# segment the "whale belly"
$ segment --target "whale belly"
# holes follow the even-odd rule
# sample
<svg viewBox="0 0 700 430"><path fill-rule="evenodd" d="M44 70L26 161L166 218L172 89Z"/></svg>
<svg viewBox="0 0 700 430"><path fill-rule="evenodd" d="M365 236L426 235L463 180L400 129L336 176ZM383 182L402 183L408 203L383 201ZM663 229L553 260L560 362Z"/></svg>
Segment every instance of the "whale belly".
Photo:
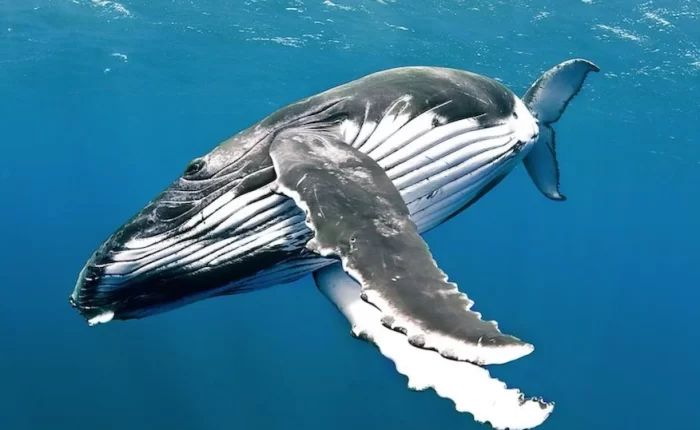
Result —
<svg viewBox="0 0 700 430"><path fill-rule="evenodd" d="M408 207L412 218L421 234L437 226L479 198L508 174L527 153L537 137L537 124L520 100L516 99L515 114L511 119L487 126L472 118L460 120L436 127L430 127L437 115L426 112L406 122L396 115L387 126L385 118L378 123L352 124L340 124L340 132L346 134L346 141L371 157L383 168L396 186ZM284 197L272 193L266 188L260 190L261 198L258 205L269 209L264 213L255 214L247 224L257 217L254 237L247 239L252 243L295 253L295 256L226 287L219 294L228 294L257 289L294 281L335 261L305 251L304 245L313 235L306 225L303 212Z"/></svg>

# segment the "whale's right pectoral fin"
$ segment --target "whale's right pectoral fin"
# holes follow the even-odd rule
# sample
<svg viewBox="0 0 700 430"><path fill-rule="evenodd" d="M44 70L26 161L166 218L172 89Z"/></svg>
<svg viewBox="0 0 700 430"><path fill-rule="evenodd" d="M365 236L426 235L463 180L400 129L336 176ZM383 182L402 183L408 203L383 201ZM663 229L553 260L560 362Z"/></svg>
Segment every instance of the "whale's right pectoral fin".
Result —
<svg viewBox="0 0 700 430"><path fill-rule="evenodd" d="M539 138L529 154L525 157L524 162L527 171L537 188L548 198L559 201L566 200L565 196L560 193L559 186L560 175L556 151L555 133L552 125L559 120L569 103L580 91L587 75L591 72L598 72L600 68L591 62L583 59L573 59L564 62L545 72L528 90L522 99L539 123Z"/></svg>
<svg viewBox="0 0 700 430"><path fill-rule="evenodd" d="M482 319L482 315L473 309L474 302L454 284L438 266L420 234L401 195L380 165L367 155L341 141L333 135L313 130L291 130L277 135L271 146L270 153L277 176L273 190L290 198L306 213L306 223L314 232L314 238L306 244L307 249L324 257L336 258L343 263L343 269L361 285L361 299L379 309L381 322L385 329L400 332L405 341L417 348L436 351L447 358L479 364L503 364L530 354L535 347L514 336L501 332L496 322Z"/></svg>

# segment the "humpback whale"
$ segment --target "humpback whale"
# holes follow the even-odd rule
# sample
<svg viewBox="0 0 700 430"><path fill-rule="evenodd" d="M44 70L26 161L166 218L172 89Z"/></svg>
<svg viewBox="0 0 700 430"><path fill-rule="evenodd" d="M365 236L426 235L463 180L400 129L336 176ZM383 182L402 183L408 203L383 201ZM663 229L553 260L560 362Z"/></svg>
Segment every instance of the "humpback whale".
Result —
<svg viewBox="0 0 700 430"><path fill-rule="evenodd" d="M580 91L587 75L600 69L585 59L571 59L545 71L520 98L499 81L473 72L441 67L403 67L377 72L287 105L216 146L212 151L191 161L177 179L110 236L92 254L80 272L69 301L90 324L142 318L208 298L237 294L286 283L312 273L318 289L347 318L354 336L374 344L407 377L410 389L432 389L455 403L456 409L496 428L524 429L539 426L551 413L555 403L525 396L490 376L484 365L504 364L532 353L533 345L507 333L472 309L473 301L438 267L421 235L464 211L500 183L521 161L539 192L553 201L563 201L553 125Z"/></svg>

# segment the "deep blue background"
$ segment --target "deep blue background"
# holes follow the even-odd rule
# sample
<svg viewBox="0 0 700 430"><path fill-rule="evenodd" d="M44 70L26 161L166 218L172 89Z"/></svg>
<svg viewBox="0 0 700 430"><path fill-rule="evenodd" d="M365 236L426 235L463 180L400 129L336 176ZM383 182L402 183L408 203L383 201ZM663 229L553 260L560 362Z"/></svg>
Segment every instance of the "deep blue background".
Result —
<svg viewBox="0 0 700 430"><path fill-rule="evenodd" d="M573 56L595 61L603 70L590 78L557 127L565 203L550 202L538 193L521 167L469 211L426 235L437 261L486 317L537 346L532 356L492 370L493 374L527 393L558 402L553 414L541 429L693 428L700 418L696 402L700 376L698 264L700 156L698 129L700 89L700 7L696 0L628 1L447 1L290 1L77 0L0 0L0 429L268 429L479 428L468 414L456 414L451 403L431 392L411 393L393 365L368 345L350 337L348 324L316 290L310 278L252 294L206 301L150 319L89 328L66 301L82 264L104 238L181 173L188 161L284 104L381 69L404 65L436 65L464 68L499 78L520 95L545 69Z"/></svg>

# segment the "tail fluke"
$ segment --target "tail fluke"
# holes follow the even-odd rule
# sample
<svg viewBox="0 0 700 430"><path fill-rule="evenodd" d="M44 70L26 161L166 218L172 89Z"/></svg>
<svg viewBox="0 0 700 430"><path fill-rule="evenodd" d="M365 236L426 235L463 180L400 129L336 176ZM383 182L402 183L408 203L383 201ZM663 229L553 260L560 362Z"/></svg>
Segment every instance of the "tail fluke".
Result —
<svg viewBox="0 0 700 430"><path fill-rule="evenodd" d="M559 180L560 176L556 152L556 144L555 133L552 126L561 116L569 103L579 92L589 72L598 72L600 68L591 62L583 59L573 59L564 62L545 72L528 90L522 99L539 123L539 138L531 151L524 160L525 168L536 186L545 196L553 200L566 200L565 196L559 191Z"/></svg>

